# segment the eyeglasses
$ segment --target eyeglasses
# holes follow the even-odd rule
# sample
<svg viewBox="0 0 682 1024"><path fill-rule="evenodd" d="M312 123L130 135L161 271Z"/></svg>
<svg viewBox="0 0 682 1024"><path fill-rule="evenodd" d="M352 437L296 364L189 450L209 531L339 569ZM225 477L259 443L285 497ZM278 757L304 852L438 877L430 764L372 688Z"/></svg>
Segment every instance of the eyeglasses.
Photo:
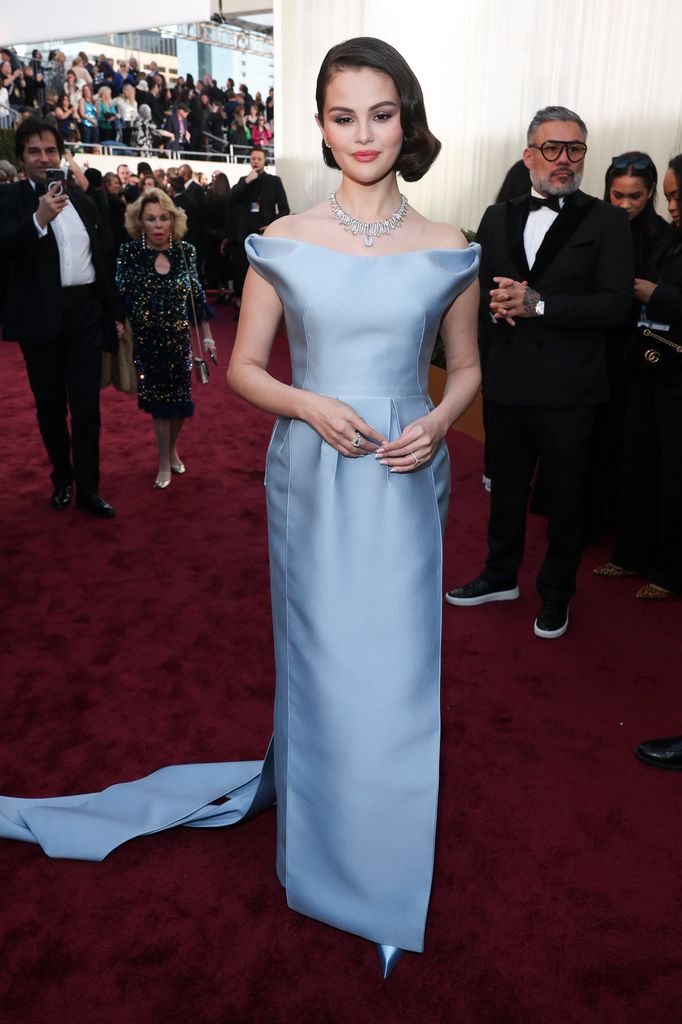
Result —
<svg viewBox="0 0 682 1024"><path fill-rule="evenodd" d="M634 160L622 156L620 157L613 157L609 170L620 171L626 170L630 167L635 171L641 172L654 167L652 160L647 156L638 158Z"/></svg>
<svg viewBox="0 0 682 1024"><path fill-rule="evenodd" d="M539 146L535 145L529 145L528 149L539 149L544 159L549 162L553 162L559 159L561 154L565 149L568 160L573 163L577 163L584 159L587 149L587 144L579 142L572 142L568 143L552 140L548 140Z"/></svg>

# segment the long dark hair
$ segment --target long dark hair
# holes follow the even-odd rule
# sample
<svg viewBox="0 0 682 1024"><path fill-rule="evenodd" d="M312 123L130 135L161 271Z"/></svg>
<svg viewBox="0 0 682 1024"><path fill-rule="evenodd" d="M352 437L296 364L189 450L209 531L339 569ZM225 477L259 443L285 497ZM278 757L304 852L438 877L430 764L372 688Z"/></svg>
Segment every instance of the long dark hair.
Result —
<svg viewBox="0 0 682 1024"><path fill-rule="evenodd" d="M522 159L514 163L507 172L495 200L496 203L504 202L513 199L530 192L531 186L530 172Z"/></svg>
<svg viewBox="0 0 682 1024"><path fill-rule="evenodd" d="M230 199L231 189L229 180L224 172L219 172L213 180L209 193L214 196L219 198L223 201Z"/></svg>
<svg viewBox="0 0 682 1024"><path fill-rule="evenodd" d="M641 213L635 218L643 236L650 239L656 239L661 237L665 230L662 224L662 219L656 212L655 208L658 177L657 169L652 159L647 153L639 151L629 151L613 158L611 164L605 173L605 182L604 201L610 204L610 193L614 180L620 177L626 176L640 179L647 191L652 191Z"/></svg>
<svg viewBox="0 0 682 1024"><path fill-rule="evenodd" d="M367 68L384 73L392 79L400 100L400 116L404 137L402 149L394 168L407 181L417 181L424 175L438 155L442 143L429 131L421 87L414 73L400 53L388 43L373 37L356 37L333 47L326 55L319 70L316 87L316 99L318 118L323 122L326 89L335 72L350 68ZM322 142L323 159L327 166L339 169L331 150Z"/></svg>

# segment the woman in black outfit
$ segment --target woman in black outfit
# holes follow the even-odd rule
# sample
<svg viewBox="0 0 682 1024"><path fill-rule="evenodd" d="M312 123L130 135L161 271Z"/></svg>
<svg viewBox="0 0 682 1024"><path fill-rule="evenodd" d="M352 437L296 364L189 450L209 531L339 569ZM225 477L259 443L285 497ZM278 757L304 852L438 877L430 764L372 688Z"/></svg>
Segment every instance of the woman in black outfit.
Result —
<svg viewBox="0 0 682 1024"><path fill-rule="evenodd" d="M604 529L616 522L623 455L623 443L629 374L624 355L628 340L639 318L642 303L633 298L631 316L627 326L607 332L606 353L610 392L610 402L599 407L593 435L590 465L588 471L585 534L586 543L596 541ZM629 218L635 255L635 277L649 279L655 276L654 271L662 240L671 227L655 210L657 179L657 169L649 155L639 151L630 151L613 158L605 176L604 202L624 209Z"/></svg>
<svg viewBox="0 0 682 1024"><path fill-rule="evenodd" d="M615 577L646 573L650 581L635 594L640 599L660 600L682 590L682 373L667 375L660 363L650 367L643 361L629 376L617 535L612 560L594 569L596 575ZM671 160L664 179L664 191L673 225L656 255L656 244L652 244L652 257L658 268L644 277L636 276L634 289L640 317L660 326L651 329L677 343L682 343L682 228L680 198L682 159L682 153Z"/></svg>
<svg viewBox="0 0 682 1024"><path fill-rule="evenodd" d="M207 193L205 219L207 242L206 246L205 277L209 288L216 287L220 293L220 301L229 302L229 288L228 283L232 277L231 266L227 248L221 249L223 240L229 235L229 221L231 205L231 191L228 177L222 172L214 172L211 185Z"/></svg>

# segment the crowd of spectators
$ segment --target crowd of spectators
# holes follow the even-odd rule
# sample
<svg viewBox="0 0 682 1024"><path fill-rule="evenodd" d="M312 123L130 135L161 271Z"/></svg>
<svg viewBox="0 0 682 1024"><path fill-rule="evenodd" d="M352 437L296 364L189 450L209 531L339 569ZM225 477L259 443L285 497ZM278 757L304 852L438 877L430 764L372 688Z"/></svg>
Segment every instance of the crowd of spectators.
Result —
<svg viewBox="0 0 682 1024"><path fill-rule="evenodd" d="M9 47L0 49L0 128L14 127L21 118L40 116L55 123L66 143L91 147L114 144L150 153L155 149L208 155L225 153L229 147L240 162L246 162L251 144L267 149L272 145L274 130L274 93L272 87L265 99L257 90L253 96L244 82L237 87L230 77L222 88L209 74L195 81L192 75L178 76L172 85L153 60L143 70L135 57L116 62L104 54L92 59L82 52L69 62L61 50L51 50L46 60L37 48L28 60L23 60Z"/></svg>

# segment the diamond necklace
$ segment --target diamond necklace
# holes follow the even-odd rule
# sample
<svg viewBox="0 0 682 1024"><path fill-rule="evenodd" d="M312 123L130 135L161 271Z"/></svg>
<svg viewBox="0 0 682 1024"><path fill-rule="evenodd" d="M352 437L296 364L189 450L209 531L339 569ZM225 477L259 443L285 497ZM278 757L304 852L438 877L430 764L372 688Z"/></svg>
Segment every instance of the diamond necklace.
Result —
<svg viewBox="0 0 682 1024"><path fill-rule="evenodd" d="M380 221L372 222L363 222L353 217L344 210L339 204L336 197L336 191L332 191L329 196L329 202L333 213L337 220L345 230L349 231L355 236L364 234L364 246L371 247L374 243L374 238L388 234L393 230L401 226L406 216L408 208L408 202L407 197L401 194L401 202L399 208L389 217Z"/></svg>

